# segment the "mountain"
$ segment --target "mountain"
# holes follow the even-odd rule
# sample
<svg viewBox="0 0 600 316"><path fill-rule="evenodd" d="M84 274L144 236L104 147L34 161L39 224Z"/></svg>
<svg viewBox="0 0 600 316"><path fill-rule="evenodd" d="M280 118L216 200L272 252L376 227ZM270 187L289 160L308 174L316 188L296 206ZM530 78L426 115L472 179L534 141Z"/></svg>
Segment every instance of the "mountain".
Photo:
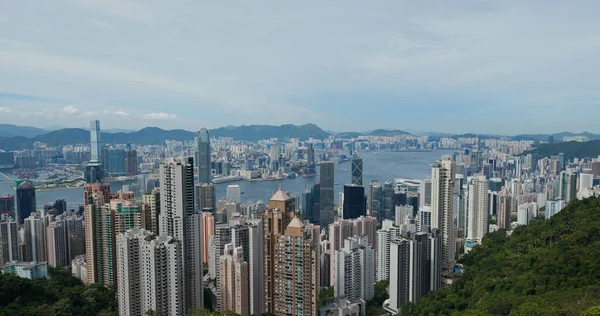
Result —
<svg viewBox="0 0 600 316"><path fill-rule="evenodd" d="M231 126L210 130L211 137L232 137L237 140L256 141L263 139L278 138L298 138L305 140L311 137L322 139L330 135L314 124L308 124L297 126L288 124L279 126L257 125L243 126L235 127ZM0 137L0 149L7 150L18 150L27 148L31 148L34 142L39 141L52 146L79 144L88 144L90 138L88 130L79 128L69 128L52 131L41 135L29 137L18 136ZM173 130L165 130L155 127L147 127L138 131L130 132L109 133L105 132L102 133L102 141L105 143L117 143L121 144L130 143L145 145L163 144L166 140L189 141L194 139L196 132L187 131L179 129Z"/></svg>
<svg viewBox="0 0 600 316"><path fill-rule="evenodd" d="M287 124L279 126L261 125L250 125L246 126L218 128L210 131L211 137L231 137L237 140L256 141L263 139L277 138L281 139L286 138L299 138L303 140L306 140L311 137L321 139L326 138L331 135L314 124L296 125Z"/></svg>
<svg viewBox="0 0 600 316"><path fill-rule="evenodd" d="M400 130L391 130L381 129L377 129L368 133L368 135L373 136L390 136L407 135L411 135L410 133Z"/></svg>
<svg viewBox="0 0 600 316"><path fill-rule="evenodd" d="M561 133L547 134L525 134L517 135L510 138L517 140L531 140L547 142L551 135L555 141L562 141L564 137L583 136L587 137L591 140L595 140L600 139L600 134L595 134L587 132L578 133L568 132L559 132Z"/></svg>
<svg viewBox="0 0 600 316"><path fill-rule="evenodd" d="M538 154L539 157L548 157L562 153L564 154L566 159L570 160L574 158L597 157L600 155L600 140L593 140L585 142L577 142L573 141L569 142L551 143L553 144L546 143L537 145L531 150L525 152L524 154Z"/></svg>
<svg viewBox="0 0 600 316"><path fill-rule="evenodd" d="M14 137L18 136L27 137L34 137L48 132L49 131L39 128L27 126L20 126L9 124L0 124L0 137Z"/></svg>
<svg viewBox="0 0 600 316"><path fill-rule="evenodd" d="M529 225L516 228L509 238L504 229L487 235L482 242L460 260L464 267L464 274L449 287L426 295L416 305L410 304L403 305L404 315L584 315L600 315L582 312L589 310L597 310L600 303L600 225L600 198L594 197L580 201L576 200L548 220L534 219Z"/></svg>

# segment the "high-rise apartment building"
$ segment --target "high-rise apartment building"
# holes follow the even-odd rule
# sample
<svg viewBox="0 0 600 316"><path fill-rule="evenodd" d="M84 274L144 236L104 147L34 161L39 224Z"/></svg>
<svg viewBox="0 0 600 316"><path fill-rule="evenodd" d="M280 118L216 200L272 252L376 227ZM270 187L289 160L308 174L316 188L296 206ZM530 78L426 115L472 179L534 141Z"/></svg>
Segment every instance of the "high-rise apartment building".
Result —
<svg viewBox="0 0 600 316"><path fill-rule="evenodd" d="M138 171L138 161L137 152L135 149L131 149L130 145L128 145L128 148L125 154L125 167L126 175L130 176L135 175L137 175Z"/></svg>
<svg viewBox="0 0 600 316"><path fill-rule="evenodd" d="M215 192L215 185L211 183L200 183L195 185L196 205L196 209L203 212L207 211L214 212L217 206L217 202Z"/></svg>
<svg viewBox="0 0 600 316"><path fill-rule="evenodd" d="M198 170L198 183L212 183L212 178L211 155L210 139L208 130L206 128L202 128L198 133L197 139L196 158L196 166Z"/></svg>
<svg viewBox="0 0 600 316"><path fill-rule="evenodd" d="M275 308L275 287L276 283L275 276L276 269L275 269L277 257L276 256L276 246L280 238L284 233L286 228L294 216L295 207L292 199L280 188L269 201L267 210L265 210L262 216L263 260L263 313L276 313Z"/></svg>
<svg viewBox="0 0 600 316"><path fill-rule="evenodd" d="M6 194L2 195L4 196L0 196L0 216L5 215L9 216L13 218L16 218L15 207L15 201L14 196Z"/></svg>
<svg viewBox="0 0 600 316"><path fill-rule="evenodd" d="M352 155L351 162L351 184L361 186L363 185L363 159L360 157L355 153Z"/></svg>
<svg viewBox="0 0 600 316"><path fill-rule="evenodd" d="M160 166L161 202L160 200L161 211L159 218L159 231L161 235L170 236L182 242L182 264L184 271L184 302L185 310L203 307L202 256L202 233L201 228L202 213L195 212L194 199L194 186L193 157L180 159L168 158Z"/></svg>
<svg viewBox="0 0 600 316"><path fill-rule="evenodd" d="M566 187L565 202L568 203L576 199L577 197L577 174L573 172L567 172L566 177Z"/></svg>
<svg viewBox="0 0 600 316"><path fill-rule="evenodd" d="M16 191L17 205L17 220L20 225L24 223L25 218L29 217L30 214L36 212L36 196L35 187L28 181L24 181L18 184Z"/></svg>
<svg viewBox="0 0 600 316"><path fill-rule="evenodd" d="M262 314L263 308L263 240L262 236L263 230L262 220L258 219L259 220L249 220L248 223L249 232L248 236L249 238L248 242L249 246L247 250L249 253L248 269L249 279L249 293L250 299L249 304L250 314L255 315Z"/></svg>
<svg viewBox="0 0 600 316"><path fill-rule="evenodd" d="M214 218L210 212L203 212L202 215L202 263L209 263L209 248L208 246L209 242L209 238L214 235L214 231L215 227Z"/></svg>
<svg viewBox="0 0 600 316"><path fill-rule="evenodd" d="M354 235L353 230L354 226L351 220L341 220L332 223L328 228L330 263L329 265L330 269L329 277L330 277L328 284L333 285L335 281L336 269L336 255L337 251L341 249L344 245L344 241L348 238Z"/></svg>
<svg viewBox="0 0 600 316"><path fill-rule="evenodd" d="M85 236L83 216L72 214L65 214L65 213L58 217L57 217L56 221L62 221L65 226L67 247L68 263L70 266L71 261L76 257L80 255L85 255L86 248L85 247Z"/></svg>
<svg viewBox="0 0 600 316"><path fill-rule="evenodd" d="M232 311L237 314L243 316L249 315L249 270L247 261L244 260L244 252L243 247L235 247L233 243L225 245L224 254L220 259L220 271L221 275L220 282L221 309Z"/></svg>
<svg viewBox="0 0 600 316"><path fill-rule="evenodd" d="M129 199L112 199L110 202L110 207L114 212L115 222L115 226L114 228L115 234L123 233L128 230L134 228L143 228L144 224L142 220L142 215L140 209L135 200Z"/></svg>
<svg viewBox="0 0 600 316"><path fill-rule="evenodd" d="M506 187L502 187L502 188L498 194L498 202L497 219L498 229L509 229L511 221L512 200L512 196L508 191Z"/></svg>
<svg viewBox="0 0 600 316"><path fill-rule="evenodd" d="M241 202L241 189L239 185L228 185L227 188L227 199L239 203Z"/></svg>
<svg viewBox="0 0 600 316"><path fill-rule="evenodd" d="M44 220L40 218L33 212L29 217L24 220L24 229L25 235L24 239L25 243L25 253L24 257L26 262L42 262L47 261L46 242L46 234Z"/></svg>
<svg viewBox="0 0 600 316"><path fill-rule="evenodd" d="M19 232L19 228L18 223L14 220L0 222L0 266L3 266L8 263L14 261L20 261Z"/></svg>
<svg viewBox="0 0 600 316"><path fill-rule="evenodd" d="M351 302L362 300L367 301L373 298L374 294L375 272L375 251L369 243L367 236L357 237L347 238L344 242L344 247L336 252L336 269L334 287L335 297L340 298L345 298Z"/></svg>
<svg viewBox="0 0 600 316"><path fill-rule="evenodd" d="M66 224L61 220L50 222L46 228L47 256L47 261L50 266L55 266L62 267L69 266L70 261L68 256L67 237Z"/></svg>
<svg viewBox="0 0 600 316"><path fill-rule="evenodd" d="M225 245L230 244L232 235L231 232L231 227L227 224L216 224L214 230L214 235L212 239L213 241L209 258L209 268L211 275L211 277L215 279L216 289L215 287L216 293L215 294L217 301L217 308L222 309L223 302L221 300L222 297L220 292L222 287L220 287L222 275L220 268L221 257L223 254L225 249ZM209 239L210 242L210 236Z"/></svg>
<svg viewBox="0 0 600 316"><path fill-rule="evenodd" d="M466 237L471 240L480 241L487 233L489 229L488 214L489 216L488 203L488 183L485 175L477 175L472 177L468 187L469 187L469 195L467 229Z"/></svg>
<svg viewBox="0 0 600 316"><path fill-rule="evenodd" d="M390 246L391 242L395 241L399 235L399 231L398 227L394 227L392 221L388 220L384 220L382 224L382 228L377 231L377 248L376 256L377 254L376 267L376 281L389 280L390 270Z"/></svg>
<svg viewBox="0 0 600 316"><path fill-rule="evenodd" d="M274 248L274 267L273 308L272 312L277 315L311 315L315 316L317 313L317 300L320 287L319 276L319 259L318 248L314 246L314 242L311 238L313 234L306 234L303 230L304 226L298 218L294 217L289 223L285 229L285 234L279 237Z"/></svg>
<svg viewBox="0 0 600 316"><path fill-rule="evenodd" d="M117 288L117 296L120 315L144 316L148 310L160 311L162 316L171 316L184 315L188 312L184 304L184 275L182 246L180 241L168 236L155 236L151 231L135 228L118 235L116 240L117 268L118 281Z"/></svg>
<svg viewBox="0 0 600 316"><path fill-rule="evenodd" d="M159 235L159 224L160 202L160 188L155 188L148 194L142 195L141 213L142 221L142 225L144 229L152 231L155 235Z"/></svg>
<svg viewBox="0 0 600 316"><path fill-rule="evenodd" d="M447 159L436 162L432 167L431 188L431 225L432 229L439 229L442 241L442 263L445 271L449 274L452 270L455 262L456 244L456 233L453 215L453 190L455 178L455 165L452 160Z"/></svg>
<svg viewBox="0 0 600 316"><path fill-rule="evenodd" d="M334 163L330 161L321 161L320 166L320 226L326 229L334 220Z"/></svg>

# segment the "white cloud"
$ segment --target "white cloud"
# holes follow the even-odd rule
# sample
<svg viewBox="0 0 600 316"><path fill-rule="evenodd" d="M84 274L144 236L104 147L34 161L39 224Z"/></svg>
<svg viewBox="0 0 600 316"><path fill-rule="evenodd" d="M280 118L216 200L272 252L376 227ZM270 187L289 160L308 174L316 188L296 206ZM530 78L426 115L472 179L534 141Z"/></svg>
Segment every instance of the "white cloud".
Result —
<svg viewBox="0 0 600 316"><path fill-rule="evenodd" d="M143 116L144 119L155 120L169 120L177 118L178 117L174 114L161 112L155 112L151 113L148 113Z"/></svg>
<svg viewBox="0 0 600 316"><path fill-rule="evenodd" d="M122 111L118 111L114 113L116 114L114 115L121 116L129 116L129 113Z"/></svg>
<svg viewBox="0 0 600 316"><path fill-rule="evenodd" d="M79 109L74 106L70 105L63 108L63 112L68 113L66 114L74 115L79 113Z"/></svg>
<svg viewBox="0 0 600 316"><path fill-rule="evenodd" d="M14 112L9 108L5 107L0 107L0 113L10 113Z"/></svg>

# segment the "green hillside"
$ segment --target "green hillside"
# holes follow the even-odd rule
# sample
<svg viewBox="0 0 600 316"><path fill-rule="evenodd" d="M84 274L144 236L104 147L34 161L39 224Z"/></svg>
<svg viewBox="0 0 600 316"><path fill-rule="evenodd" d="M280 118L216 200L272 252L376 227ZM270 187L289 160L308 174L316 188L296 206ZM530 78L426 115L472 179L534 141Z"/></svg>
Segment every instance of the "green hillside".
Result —
<svg viewBox="0 0 600 316"><path fill-rule="evenodd" d="M531 153L533 154L537 154L541 157L549 157L560 153L564 153L566 159L571 160L574 158L599 157L600 153L600 140L593 140L586 142L574 142L576 141L547 144L540 144L531 150L524 153L525 154Z"/></svg>
<svg viewBox="0 0 600 316"><path fill-rule="evenodd" d="M483 241L482 245L475 248L461 260L465 267L465 274L449 288L430 293L419 301L417 305L408 304L403 307L407 315L579 315L583 312L600 304L600 198L590 198L585 200L572 202L563 210L549 220L535 220L529 226L519 227L513 233L512 237L506 237L506 231L499 231L488 235ZM600 315L590 311L587 315Z"/></svg>

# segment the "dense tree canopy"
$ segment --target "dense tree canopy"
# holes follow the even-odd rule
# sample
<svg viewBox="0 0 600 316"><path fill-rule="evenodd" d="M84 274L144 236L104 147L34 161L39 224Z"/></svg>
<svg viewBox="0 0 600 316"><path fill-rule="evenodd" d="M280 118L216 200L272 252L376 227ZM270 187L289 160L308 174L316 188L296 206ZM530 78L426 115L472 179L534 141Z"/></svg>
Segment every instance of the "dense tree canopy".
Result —
<svg viewBox="0 0 600 316"><path fill-rule="evenodd" d="M50 279L30 280L6 274L0 274L0 315L56 315L67 316L92 315L117 316L114 292L101 285L83 285L80 280L71 276L68 272L49 267Z"/></svg>
<svg viewBox="0 0 600 316"><path fill-rule="evenodd" d="M596 315L600 301L600 198L590 198L585 200L572 202L559 213L548 220L535 219L530 225L517 228L509 238L504 230L489 234L483 241L481 246L477 246L461 260L465 267L464 275L454 282L450 288L431 293L422 298L417 305L408 304L402 307L407 315L579 315L585 311L589 315Z"/></svg>

